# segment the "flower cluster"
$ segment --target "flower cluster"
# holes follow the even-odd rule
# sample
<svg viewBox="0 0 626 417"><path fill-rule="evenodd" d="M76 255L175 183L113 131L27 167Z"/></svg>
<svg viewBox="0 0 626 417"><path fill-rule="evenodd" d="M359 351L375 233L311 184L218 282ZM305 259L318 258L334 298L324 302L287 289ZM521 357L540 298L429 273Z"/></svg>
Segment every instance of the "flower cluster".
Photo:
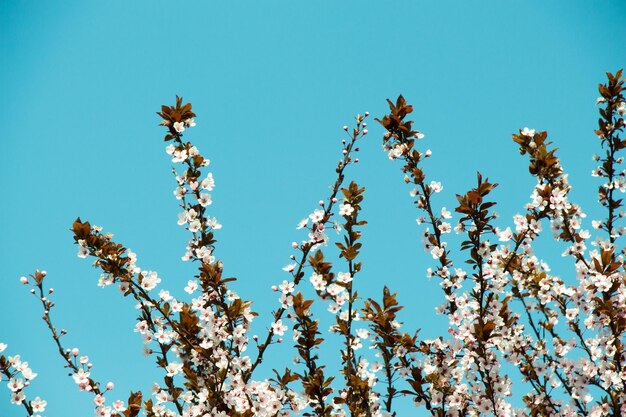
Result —
<svg viewBox="0 0 626 417"><path fill-rule="evenodd" d="M32 400L27 400L24 390L30 385L30 381L36 378L37 374L33 372L28 363L22 359L19 355L5 357L3 354L0 358L0 372L2 379L6 378L8 388L10 392L10 403L18 406L22 405L30 415L40 417L39 413L44 412L47 402L38 397ZM0 355L6 350L8 344L0 343Z"/></svg>
<svg viewBox="0 0 626 417"><path fill-rule="evenodd" d="M624 172L615 169L624 160L616 153L626 145L620 137L623 127L623 82L621 71L608 75L608 83L600 86L602 109L597 133L607 153L593 173L608 179L599 189L599 201L608 211L607 219L592 221L593 228L606 231L609 237L591 241L591 231L583 228L584 212L568 198L571 187L546 133L525 127L512 136L522 155L529 155L529 171L537 180L525 213L514 216L513 225L503 228L495 226L496 214L490 211L495 203L486 199L495 186L478 174L477 187L457 197L459 204L455 210L461 217L455 230L467 236L460 248L467 251L472 272L469 276L459 269L451 270L447 246L441 240L441 232L450 230L435 210L431 196L439 186L428 185L424 171L417 165L425 155L414 149L415 131L404 117L412 111L401 96L395 104L389 102L391 113L379 121L388 130L383 139L386 149L403 148L395 157L404 161L405 181L417 185L410 195L419 197L415 205L426 213L417 223L428 222L435 232L424 231L424 246L440 263L436 270L429 269L428 275L441 277L447 303L438 310L449 317L451 339L424 340L418 347L414 362L395 356L401 367L405 362L412 377L408 382L417 403L424 405L434 415L490 415L591 415L595 416L622 415L626 410L626 350L624 346L626 317L626 277L623 266L623 249L615 246L624 229L617 226L621 201L613 193L623 191L621 185ZM574 258L577 280L564 280L551 274L548 264L537 257L532 244L542 232L544 220L549 222L554 238L569 244L563 255ZM522 396L507 372L515 368L531 388ZM525 408L514 408L513 394L524 399ZM515 312L514 305L520 306L521 314Z"/></svg>

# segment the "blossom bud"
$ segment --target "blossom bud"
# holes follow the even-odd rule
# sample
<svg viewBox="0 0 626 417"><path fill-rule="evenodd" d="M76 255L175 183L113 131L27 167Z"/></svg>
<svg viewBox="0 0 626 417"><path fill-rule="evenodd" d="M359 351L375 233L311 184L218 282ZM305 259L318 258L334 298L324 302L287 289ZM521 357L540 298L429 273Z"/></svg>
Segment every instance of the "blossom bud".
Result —
<svg viewBox="0 0 626 417"><path fill-rule="evenodd" d="M77 357L79 354L79 349L77 348L73 348L71 352L73 356Z"/></svg>
<svg viewBox="0 0 626 417"><path fill-rule="evenodd" d="M35 294L35 290L33 289L32 289L29 291L33 294Z"/></svg>
<svg viewBox="0 0 626 417"><path fill-rule="evenodd" d="M25 284L29 284L27 283L29 282L27 277L23 276L20 278L20 282L25 285Z"/></svg>
<svg viewBox="0 0 626 417"><path fill-rule="evenodd" d="M365 117L369 116L369 112L365 111L367 112L364 113Z"/></svg>
<svg viewBox="0 0 626 417"><path fill-rule="evenodd" d="M429 148L427 151L426 149L425 156L426 157L430 157L432 154L432 152Z"/></svg>
<svg viewBox="0 0 626 417"><path fill-rule="evenodd" d="M106 389L108 390L112 390L114 389L114 385L113 382L108 382L106 385Z"/></svg>
<svg viewBox="0 0 626 417"><path fill-rule="evenodd" d="M295 260L295 256L294 255L290 255L290 259L293 260Z"/></svg>
<svg viewBox="0 0 626 417"><path fill-rule="evenodd" d="M358 163L359 162L359 158L356 158L354 161L354 163Z"/></svg>
<svg viewBox="0 0 626 417"><path fill-rule="evenodd" d="M348 126L343 126L343 130L348 131Z"/></svg>
<svg viewBox="0 0 626 417"><path fill-rule="evenodd" d="M367 123L363 123L363 126L364 128L367 127Z"/></svg>
<svg viewBox="0 0 626 417"><path fill-rule="evenodd" d="M271 287L272 291L278 291L278 286L274 285Z"/></svg>
<svg viewBox="0 0 626 417"><path fill-rule="evenodd" d="M48 291L49 294L52 294L54 291L53 287L52 289L51 287Z"/></svg>
<svg viewBox="0 0 626 417"><path fill-rule="evenodd" d="M298 248L298 243L294 241L294 242L291 243L293 249Z"/></svg>
<svg viewBox="0 0 626 417"><path fill-rule="evenodd" d="M283 341L283 339L282 338L278 338L277 341L277 343L282 343Z"/></svg>
<svg viewBox="0 0 626 417"><path fill-rule="evenodd" d="M318 204L321 206L324 206L324 201L322 200L320 200Z"/></svg>
<svg viewBox="0 0 626 417"><path fill-rule="evenodd" d="M348 152L345 148L342 152L345 156Z"/></svg>
<svg viewBox="0 0 626 417"><path fill-rule="evenodd" d="M363 135L367 135L368 134L368 130L366 129L363 130Z"/></svg>

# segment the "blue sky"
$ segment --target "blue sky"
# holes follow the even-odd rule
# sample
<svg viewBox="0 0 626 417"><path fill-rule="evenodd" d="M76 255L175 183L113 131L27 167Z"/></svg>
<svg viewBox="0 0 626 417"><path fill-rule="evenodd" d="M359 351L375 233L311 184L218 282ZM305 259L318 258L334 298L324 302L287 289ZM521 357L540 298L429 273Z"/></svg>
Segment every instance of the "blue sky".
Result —
<svg viewBox="0 0 626 417"><path fill-rule="evenodd" d="M626 63L626 3L619 1L591 2L581 1L381 2L365 1L184 2L141 1L125 2L0 2L0 115L2 150L0 157L2 204L0 250L0 340L9 344L8 354L20 353L39 375L27 393L48 399L47 415L80 416L92 409L90 396L79 393L66 373L40 318L41 310L17 279L37 268L48 270L48 284L56 289L56 322L71 332L65 342L93 358L95 378L114 381L118 388L109 398L126 398L129 390L147 389L158 376L151 361L142 358L140 338L132 332L135 312L129 300L122 299L116 290L96 287L99 273L78 257L68 229L77 216L102 226L137 253L141 267L159 271L165 286L180 294L193 269L179 261L187 236L176 223L177 203L172 194L175 185L155 112L177 94L194 103L198 125L188 136L210 160L217 186L211 211L225 226L218 234L218 256L225 261L226 273L240 278L235 288L243 298L254 299L259 331L270 323L267 313L278 305L270 287L286 278L282 268L291 253L290 242L305 237L294 228L327 194L341 150L342 126L364 111L380 117L387 110L385 99L402 93L415 107L416 127L427 134L422 145L434 152L426 167L429 176L444 183L444 192L436 196L438 205L454 208L454 195L473 185L477 169L501 185L495 193L504 226L528 199L533 182L510 136L523 126L549 131L574 186L572 197L593 215L597 182L588 176L594 165L597 84ZM361 144L360 164L351 168L348 175L366 187L363 272L357 284L363 296L378 296L384 284L399 292L407 328L422 328L426 337L445 333L445 320L434 315L434 307L442 301L438 284L423 277L432 260L422 249L414 210L397 163L390 162L380 148L381 129L371 121L369 134ZM565 275L572 272L571 265L561 262L559 249L545 243L545 259ZM264 370L284 366L281 360L294 354L278 347ZM8 391L0 387L0 415L19 413L8 402ZM335 361L332 350L321 355Z"/></svg>

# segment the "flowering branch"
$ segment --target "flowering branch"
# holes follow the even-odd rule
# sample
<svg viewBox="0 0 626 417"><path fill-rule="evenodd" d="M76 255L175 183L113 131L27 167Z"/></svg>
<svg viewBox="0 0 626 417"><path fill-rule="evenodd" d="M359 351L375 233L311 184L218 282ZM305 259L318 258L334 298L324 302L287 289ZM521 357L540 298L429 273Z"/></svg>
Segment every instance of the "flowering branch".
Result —
<svg viewBox="0 0 626 417"><path fill-rule="evenodd" d="M298 285L304 275L303 269L309 254L327 240L325 230L332 214L333 205L338 201L336 197L344 181L344 171L347 166L358 162L358 158L352 159L352 153L359 150L355 145L358 140L368 133L364 120L369 115L366 111L365 116L357 115L356 120L356 126L351 132L349 141L343 141L342 158L335 169L337 176L327 203L321 199L320 203L323 209L317 209L309 216L313 223L310 229L310 239L299 246L296 242L293 249L298 249L301 253L300 259L297 263L291 264L284 269L293 276L294 287ZM257 366L263 361L263 356L267 348L273 342L274 330L270 327L264 341L258 345L258 354L251 367L244 377L244 381L248 381ZM284 305L273 313L273 323L279 323L287 309ZM304 228L309 223L307 218L300 223L299 228ZM348 127L344 126L344 130L348 131Z"/></svg>
<svg viewBox="0 0 626 417"><path fill-rule="evenodd" d="M411 193L429 228L424 232L424 245L439 265L427 274L440 276L446 302L436 310L448 316L449 336L420 341L417 334L402 332L397 297L385 285L380 302L368 298L361 306L354 279L361 272L361 213L364 189L354 182L344 187L346 166L358 162L356 142L367 133L366 115L356 117L356 126L348 132L329 197L297 226L308 230L308 239L291 245L301 254L284 268L292 277L273 287L280 295L280 307L271 313L272 322L258 346L254 361L246 354L250 340L248 334L255 316L250 301L242 300L232 288L236 278L224 277L224 263L216 257L215 231L222 226L207 213L215 183L211 173L202 173L210 163L186 137L188 130L196 125L192 105L177 97L174 106L163 106L158 113L165 128L166 151L183 170L172 169L176 179L175 198L181 202L178 223L191 234L182 259L196 263L199 268L183 289L193 298L184 302L158 286L162 281L157 272L139 269L135 254L90 223L77 219L72 226L79 257L93 256L101 274L99 286L117 285L124 296L131 296L137 303L138 315L135 331L142 335L146 355L153 355L164 374L162 386L155 384L152 398L145 398L141 392L131 392L128 401L106 406L104 394L113 389L112 382L103 387L91 378L89 358L60 343L66 331L58 331L51 318L53 289L44 290L45 271L21 278L43 306L43 317L58 351L80 389L93 392L97 415L135 417L142 411L149 417L286 417L294 413L322 417L341 416L394 417L398 396L409 396L433 417L506 416L620 416L626 414L626 275L620 238L626 230L618 224L623 214L618 192L626 192L626 172L620 169L626 111L621 70L599 86L600 119L596 133L605 152L593 174L607 179L598 189L599 203L607 209L607 219L591 221L593 228L607 232L608 237L591 240L591 232L582 228L585 215L579 206L569 201L570 184L546 132L525 128L512 136L521 154L529 156L529 172L538 180L523 214L514 215L511 227L496 227L495 201L488 199L496 185L478 174L476 186L458 197L456 233L466 235L460 246L472 271L454 268L444 235L451 232L451 212L434 208L432 196L443 188L437 180L428 182L420 164L432 153L417 151L415 142L423 136L406 117L414 110L401 96L389 103L390 113L377 120L386 130L382 143L390 159L401 159L405 182L415 185ZM312 271L309 282L336 318L329 331L340 335L343 384L329 372L318 356L326 340L310 310L314 303L299 286L309 265ZM28 402L24 390L36 375L18 355L11 357L0 356L0 373L11 392L11 402L24 408L29 416L38 417L48 404L38 397ZM292 320L298 368L275 371L276 379L254 380L254 374L271 344L280 343L289 326L282 320ZM532 247L548 220L555 239L566 242L564 255L575 261L576 277L562 279L551 273L548 263L539 259ZM348 272L335 272L320 247L331 241L326 233L329 226L345 236L335 244ZM513 379L507 372L510 367L518 369L527 393L514 391ZM380 360L370 364L360 349L368 345ZM520 409L511 398L515 392L524 402ZM368 328L355 328L361 319Z"/></svg>
<svg viewBox="0 0 626 417"><path fill-rule="evenodd" d="M414 111L401 94L397 99L395 104L389 100L390 113L381 119L376 119L386 130L383 139L383 147L387 152L390 159L399 159L404 162L402 170L405 175L404 181L413 183L415 187L411 192L412 196L417 197L415 203L417 207L425 212L427 217L427 222L433 229L433 234L427 228L424 234L425 248L430 251L434 259L438 259L440 264L434 273L443 279L443 286L447 302L443 310L452 313L457 309L453 301L453 288L458 288L463 278L463 274L450 274L449 269L453 265L444 241L442 235L451 231L450 224L443 220L450 218L450 214L444 207L441 211L441 217L435 213L431 200L432 195L442 191L441 183L432 180L430 184L426 184L426 175L419 165L424 159L430 157L432 153L429 149L423 153L415 149L415 141L425 137L422 133L412 128L413 121L405 120L406 116ZM425 219L421 217L417 219L418 224L424 223Z"/></svg>

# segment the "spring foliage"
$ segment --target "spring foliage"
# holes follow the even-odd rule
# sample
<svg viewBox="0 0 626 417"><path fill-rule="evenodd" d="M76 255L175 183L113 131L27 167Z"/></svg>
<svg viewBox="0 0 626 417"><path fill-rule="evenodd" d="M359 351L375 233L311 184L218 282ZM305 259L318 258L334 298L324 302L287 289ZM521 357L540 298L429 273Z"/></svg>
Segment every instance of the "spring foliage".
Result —
<svg viewBox="0 0 626 417"><path fill-rule="evenodd" d="M52 291L45 288L45 270L21 278L41 304L54 346L79 389L94 397L96 416L202 417L215 416L394 416L398 397L409 397L423 414L435 416L626 416L626 276L624 265L622 193L626 190L625 171L621 169L626 109L621 69L600 85L598 135L601 154L593 174L601 179L597 199L607 214L586 228L581 207L569 200L570 185L547 133L525 128L512 135L536 182L530 201L507 228L496 227L491 192L497 185L478 173L475 187L458 196L454 213L437 206L436 194L443 189L439 182L430 180L423 166L431 151L420 150L421 135L409 118L413 109L402 96L389 102L389 113L376 120L384 128L383 145L389 159L399 163L406 183L411 184L419 224L424 224L423 243L435 262L427 274L440 280L444 301L437 311L449 318L449 334L433 339L421 339L417 331L404 331L399 316L401 309L392 290L384 286L380 299L362 299L357 291L362 262L360 255L364 188L346 179L348 167L358 162L358 144L367 133L367 113L358 116L342 142L342 156L335 169L336 179L327 197L297 226L309 233L305 240L291 244L296 254L284 269L289 278L273 288L280 296L266 333L260 337L248 334L257 313L235 291L235 278L225 277L217 254L219 222L208 214L215 181L207 169L209 162L186 137L195 124L192 105L177 97L174 106L163 106L158 114L166 131L167 153L172 157L176 199L181 203L177 222L190 234L183 260L197 265L197 272L184 286L189 299L177 299L161 287L159 273L139 268L136 254L88 221L77 219L71 227L80 257L94 259L93 266L101 271L99 286L115 285L138 305L136 331L143 339L146 353L164 373L151 395L132 391L126 400L112 400L114 384L98 382L87 357L63 344L64 331L58 331L52 320ZM30 381L37 376L20 356L0 356L0 372L10 391L10 402L24 408L28 416L40 416L48 402L26 393ZM554 239L568 244L564 255L574 263L576 276L566 282L550 273L549 264L538 259L532 245L548 224ZM310 306L321 302L334 317L330 331L341 339L341 375L331 375L318 356L327 338ZM258 379L259 366L274 344L284 342L291 339L299 360L276 369L272 379ZM452 251L445 237L454 231L463 237L458 251ZM338 250L339 262L330 263L324 252ZM341 236L335 239L327 231L336 230ZM8 347L0 342L0 354ZM452 262L462 256L466 263Z"/></svg>

